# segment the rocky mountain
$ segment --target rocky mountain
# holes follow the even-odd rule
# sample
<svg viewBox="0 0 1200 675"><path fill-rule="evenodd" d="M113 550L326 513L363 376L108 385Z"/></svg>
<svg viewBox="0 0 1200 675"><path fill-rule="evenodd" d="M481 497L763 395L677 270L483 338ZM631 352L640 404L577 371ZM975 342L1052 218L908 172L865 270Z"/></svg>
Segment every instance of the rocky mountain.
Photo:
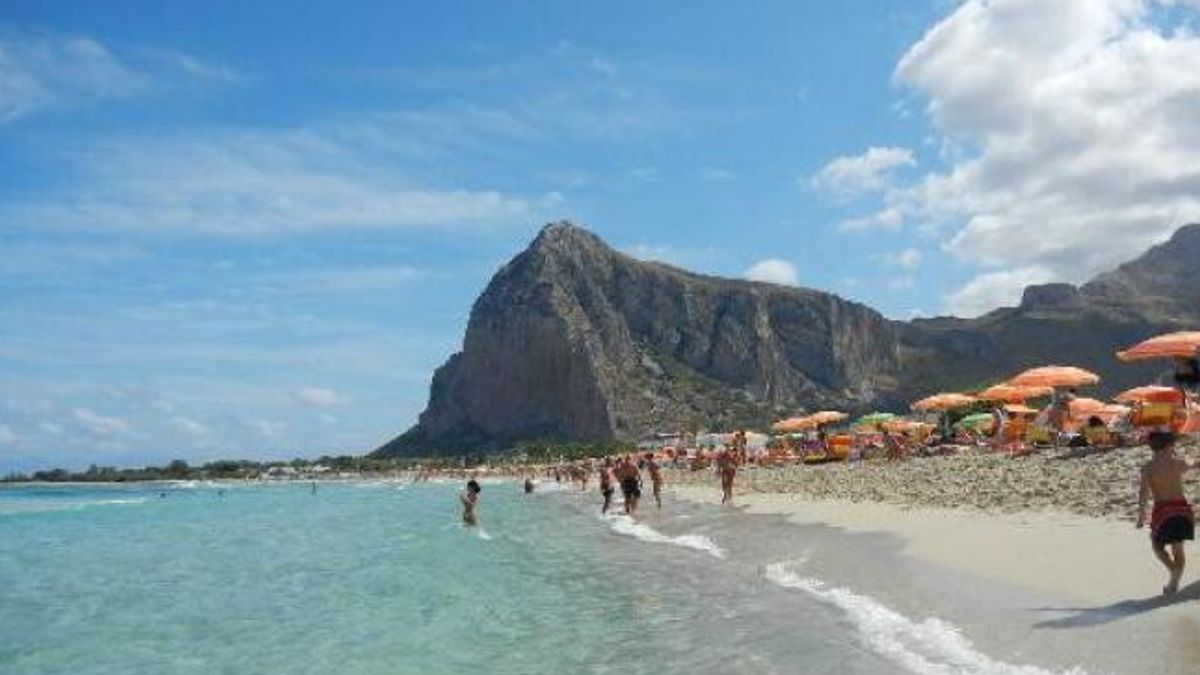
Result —
<svg viewBox="0 0 1200 675"><path fill-rule="evenodd" d="M902 322L890 320L870 308L824 292L695 274L659 263L638 261L614 250L585 229L565 222L547 225L530 245L496 274L472 309L463 348L434 373L429 402L417 425L376 451L379 456L416 455L502 449L527 440L600 441L636 438L648 432L684 426L726 428L736 425L758 426L798 410L831 407L854 411L904 408L910 400L935 390L979 387L1037 363L1072 363L1101 372L1107 392L1153 379L1154 367L1119 364L1113 351L1156 332L1200 325L1200 224L1181 228L1172 239L1131 262L1084 285L1053 284L1029 287L1018 307L1000 309L976 319L939 318Z"/></svg>

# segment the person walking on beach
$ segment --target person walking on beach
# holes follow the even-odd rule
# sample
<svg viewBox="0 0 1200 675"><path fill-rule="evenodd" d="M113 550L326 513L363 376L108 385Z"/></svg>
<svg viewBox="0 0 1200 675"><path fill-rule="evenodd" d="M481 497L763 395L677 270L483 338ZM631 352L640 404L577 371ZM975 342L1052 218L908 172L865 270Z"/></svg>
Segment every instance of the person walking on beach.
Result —
<svg viewBox="0 0 1200 675"><path fill-rule="evenodd" d="M614 492L611 459L606 457L599 468L599 485L603 498L602 515L606 514L611 506L611 502Z"/></svg>
<svg viewBox="0 0 1200 675"><path fill-rule="evenodd" d="M1194 514L1184 494L1182 477L1191 466L1184 460L1176 456L1174 451L1175 437L1171 432L1152 432L1149 437L1149 444L1154 453L1152 459L1142 466L1138 502L1138 517L1136 527L1140 529L1146 525L1145 511L1148 499L1153 497L1153 507L1150 520L1150 534L1154 555L1169 571L1169 582L1163 589L1164 596L1177 592L1186 561L1182 542L1194 539Z"/></svg>
<svg viewBox="0 0 1200 675"><path fill-rule="evenodd" d="M645 466L649 473L651 478L653 495L658 509L662 508L661 492L663 483L660 467L654 457L653 453L647 453L645 456Z"/></svg>
<svg viewBox="0 0 1200 675"><path fill-rule="evenodd" d="M618 464L614 473L621 487L624 498L624 509L626 514L632 516L636 511L641 494L641 472L630 456L626 455Z"/></svg>
<svg viewBox="0 0 1200 675"><path fill-rule="evenodd" d="M475 510L479 500L479 496L481 492L481 487L476 480L472 479L467 482L466 489L460 495L460 499L463 509L462 517L465 524L469 526L473 526L477 525L477 519Z"/></svg>
<svg viewBox="0 0 1200 675"><path fill-rule="evenodd" d="M720 475L723 494L721 504L731 503L733 499L733 485L737 470L737 463L733 452L727 447L717 456L717 468Z"/></svg>

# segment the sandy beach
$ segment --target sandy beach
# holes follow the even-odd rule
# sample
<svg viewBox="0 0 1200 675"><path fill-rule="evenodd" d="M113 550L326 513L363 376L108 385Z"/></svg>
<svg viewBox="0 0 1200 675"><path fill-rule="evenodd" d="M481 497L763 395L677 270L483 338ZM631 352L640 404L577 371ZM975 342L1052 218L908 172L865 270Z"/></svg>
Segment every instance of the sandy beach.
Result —
<svg viewBox="0 0 1200 675"><path fill-rule="evenodd" d="M1150 454L1146 448L1131 448L1071 459L1056 459L1047 454L1017 459L972 452L900 462L747 469L739 473L734 509L751 516L782 518L778 537L799 540L816 532L843 533L850 541L875 538L894 544L900 555L937 576L940 568L949 577L975 579L998 588L1010 588L1014 598L1025 594L1045 601L978 607L963 599L940 598L938 610L975 635L999 627L1034 641L1049 633L1082 645L1094 641L1112 665L1121 661L1120 672L1193 673L1200 665L1200 558L1192 558L1180 593L1168 599L1159 595L1166 573L1151 555L1147 532L1134 529L1137 466ZM721 490L710 472L673 471L668 479L677 498L695 503L719 504ZM854 564L842 566L840 583L901 605L912 600L915 588L899 588L893 579L854 572ZM1124 651L1148 648L1156 653L1143 672L1120 655ZM1200 493L1195 476L1188 486L1193 501ZM1185 448L1179 454L1195 461L1196 448ZM937 594L936 585L918 592Z"/></svg>

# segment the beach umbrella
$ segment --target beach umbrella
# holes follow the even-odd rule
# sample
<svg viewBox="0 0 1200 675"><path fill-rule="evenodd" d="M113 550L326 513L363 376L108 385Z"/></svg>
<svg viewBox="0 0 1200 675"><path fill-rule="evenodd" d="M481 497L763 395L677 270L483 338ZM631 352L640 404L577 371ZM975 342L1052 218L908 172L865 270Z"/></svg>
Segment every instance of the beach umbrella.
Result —
<svg viewBox="0 0 1200 675"><path fill-rule="evenodd" d="M777 422L772 425L772 430L781 433L791 433L809 430L816 428L817 424L809 417L795 417L782 420Z"/></svg>
<svg viewBox="0 0 1200 675"><path fill-rule="evenodd" d="M1076 419L1091 415L1097 415L1104 411L1108 404L1094 398L1080 397L1076 397L1068 402L1068 409L1070 417Z"/></svg>
<svg viewBox="0 0 1200 675"><path fill-rule="evenodd" d="M1022 415L1037 415L1038 410L1023 404L1006 404L1003 409L1011 414Z"/></svg>
<svg viewBox="0 0 1200 675"><path fill-rule="evenodd" d="M954 426L977 428L981 428L994 421L991 413L976 413L964 417L957 422Z"/></svg>
<svg viewBox="0 0 1200 675"><path fill-rule="evenodd" d="M874 412L858 418L854 423L855 427L872 427L877 428L884 423L896 419L898 415L886 412Z"/></svg>
<svg viewBox="0 0 1200 675"><path fill-rule="evenodd" d="M1178 389L1170 387L1152 385L1132 388L1117 395L1114 400L1120 403L1169 403L1178 405L1184 402L1183 393Z"/></svg>
<svg viewBox="0 0 1200 675"><path fill-rule="evenodd" d="M1055 388L1068 387L1075 387L1098 384L1100 378L1096 374L1078 367L1053 365L1029 369L1008 380L1007 384L1018 386L1049 387Z"/></svg>
<svg viewBox="0 0 1200 675"><path fill-rule="evenodd" d="M1053 388L1048 386L1020 386L1004 383L999 383L975 394L977 398L983 400L1010 403L1025 403L1028 399L1048 396L1053 393Z"/></svg>
<svg viewBox="0 0 1200 675"><path fill-rule="evenodd" d="M1119 359L1125 362L1159 358L1195 358L1200 355L1200 331L1183 331L1164 334L1150 338L1116 354Z"/></svg>
<svg viewBox="0 0 1200 675"><path fill-rule="evenodd" d="M913 430L933 427L933 425L926 423L904 418L899 418L883 422L882 427L884 430L892 433L905 433Z"/></svg>
<svg viewBox="0 0 1200 675"><path fill-rule="evenodd" d="M912 404L912 409L916 411L925 412L938 411L943 412L975 403L977 399L974 397L958 393L939 393L920 400Z"/></svg>
<svg viewBox="0 0 1200 675"><path fill-rule="evenodd" d="M824 410L812 414L808 417L813 420L819 425L835 423L845 420L850 416L846 413L838 411Z"/></svg>

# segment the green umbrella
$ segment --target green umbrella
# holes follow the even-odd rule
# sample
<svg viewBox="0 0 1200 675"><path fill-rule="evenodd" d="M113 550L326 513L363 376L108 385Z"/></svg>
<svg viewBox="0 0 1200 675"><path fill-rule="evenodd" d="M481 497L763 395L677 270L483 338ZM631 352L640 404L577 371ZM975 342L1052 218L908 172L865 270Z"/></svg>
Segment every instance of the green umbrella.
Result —
<svg viewBox="0 0 1200 675"><path fill-rule="evenodd" d="M872 412L854 420L854 426L859 429L875 429L877 432L883 422L889 422L901 416L893 412Z"/></svg>
<svg viewBox="0 0 1200 675"><path fill-rule="evenodd" d="M878 426L883 423L898 418L897 414L884 412L874 412L858 418L855 422L853 426Z"/></svg>
<svg viewBox="0 0 1200 675"><path fill-rule="evenodd" d="M955 426L972 427L980 427L985 426L993 421L993 417L991 413L975 413L964 417L957 422Z"/></svg>

